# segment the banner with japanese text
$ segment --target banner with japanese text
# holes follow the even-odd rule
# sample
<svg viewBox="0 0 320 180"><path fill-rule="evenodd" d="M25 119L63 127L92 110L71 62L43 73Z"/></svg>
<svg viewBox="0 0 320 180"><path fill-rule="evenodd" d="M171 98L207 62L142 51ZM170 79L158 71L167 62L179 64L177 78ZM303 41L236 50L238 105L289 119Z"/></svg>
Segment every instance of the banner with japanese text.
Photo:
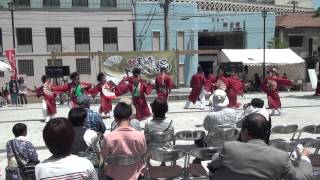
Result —
<svg viewBox="0 0 320 180"><path fill-rule="evenodd" d="M160 67L166 67L168 73L171 77L175 84L177 86L178 79L178 75L176 57L176 52L172 51L167 51L165 52L103 52L102 57L102 62L100 62L101 67L102 71L106 74L108 78L113 79L118 79L114 81L120 80L124 76L126 76L126 72L130 72L134 68L139 68L141 71L141 75L147 80L154 80L156 76L160 73Z"/></svg>
<svg viewBox="0 0 320 180"><path fill-rule="evenodd" d="M10 64L12 69L11 74L12 78L17 79L17 74L16 59L16 54L15 49L7 49L9 50L5 50L5 54Z"/></svg>

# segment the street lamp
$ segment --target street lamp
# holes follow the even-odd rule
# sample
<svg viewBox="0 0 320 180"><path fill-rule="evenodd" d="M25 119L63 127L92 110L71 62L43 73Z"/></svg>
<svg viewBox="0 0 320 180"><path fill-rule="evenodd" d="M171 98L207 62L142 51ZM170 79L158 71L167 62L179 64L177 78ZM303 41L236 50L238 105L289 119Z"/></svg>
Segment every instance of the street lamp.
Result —
<svg viewBox="0 0 320 180"><path fill-rule="evenodd" d="M266 41L265 43L266 39L265 41L266 31L266 20L268 11L264 8L261 12L262 13L263 21L263 79L265 79L265 71L266 73L265 67L266 69L265 64L265 52L266 46L265 48Z"/></svg>
<svg viewBox="0 0 320 180"><path fill-rule="evenodd" d="M15 10L15 2L12 1L8 3L8 8L10 12L11 10L11 16L12 30L13 45L13 46L14 50L16 46L15 45L15 36L14 21L14 13L13 13Z"/></svg>

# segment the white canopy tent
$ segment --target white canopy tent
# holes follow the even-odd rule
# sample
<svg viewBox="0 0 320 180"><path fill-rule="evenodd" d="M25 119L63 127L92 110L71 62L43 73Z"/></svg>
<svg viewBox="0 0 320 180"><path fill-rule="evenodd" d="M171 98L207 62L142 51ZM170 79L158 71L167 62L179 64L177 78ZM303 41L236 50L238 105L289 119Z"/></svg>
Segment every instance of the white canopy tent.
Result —
<svg viewBox="0 0 320 180"><path fill-rule="evenodd" d="M276 67L281 77L283 73L286 73L289 79L294 80L305 80L306 72L304 59L303 59L290 49L266 49L265 56L266 70L271 67ZM255 73L258 73L261 77L262 75L263 53L263 49L222 49L218 56L218 63L238 62L242 62L244 66L247 65L249 72L247 78L249 80L253 80Z"/></svg>
<svg viewBox="0 0 320 180"><path fill-rule="evenodd" d="M12 70L10 65L7 64L1 61L0 62L0 71L11 71Z"/></svg>

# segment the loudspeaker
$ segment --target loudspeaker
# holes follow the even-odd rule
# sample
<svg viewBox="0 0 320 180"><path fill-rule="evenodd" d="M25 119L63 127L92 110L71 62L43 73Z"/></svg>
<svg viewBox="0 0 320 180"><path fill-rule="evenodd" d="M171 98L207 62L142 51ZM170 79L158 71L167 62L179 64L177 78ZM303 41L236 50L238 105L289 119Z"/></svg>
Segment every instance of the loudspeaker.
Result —
<svg viewBox="0 0 320 180"><path fill-rule="evenodd" d="M63 76L69 76L70 72L70 67L68 66L62 66L63 74Z"/></svg>
<svg viewBox="0 0 320 180"><path fill-rule="evenodd" d="M60 78L64 76L68 76L70 74L70 70L69 66L46 66L45 68L45 72L48 77L51 78Z"/></svg>

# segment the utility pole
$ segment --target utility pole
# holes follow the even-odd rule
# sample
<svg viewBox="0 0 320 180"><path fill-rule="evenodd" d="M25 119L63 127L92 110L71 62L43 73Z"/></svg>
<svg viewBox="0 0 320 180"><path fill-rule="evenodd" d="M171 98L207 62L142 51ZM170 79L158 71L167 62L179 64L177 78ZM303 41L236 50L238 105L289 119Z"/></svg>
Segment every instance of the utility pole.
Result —
<svg viewBox="0 0 320 180"><path fill-rule="evenodd" d="M293 0L290 2L288 3L292 5L293 5L293 12L295 12L298 2L299 1Z"/></svg>
<svg viewBox="0 0 320 180"><path fill-rule="evenodd" d="M15 3L16 2L12 1L8 3L8 8L11 13L11 17L12 33L13 49L17 48L16 47L15 38L15 34L14 19Z"/></svg>
<svg viewBox="0 0 320 180"><path fill-rule="evenodd" d="M263 21L263 67L262 65L263 71L263 79L265 79L265 74L266 70L265 63L265 53L266 45L265 47L266 42L265 38L266 34L266 20L268 11L264 8L262 12L260 13L262 13Z"/></svg>
<svg viewBox="0 0 320 180"><path fill-rule="evenodd" d="M169 51L170 50L169 45L169 27L168 18L169 8L170 0L164 0L164 6L163 4L164 14L164 42L165 40L164 45L164 49L165 51Z"/></svg>

